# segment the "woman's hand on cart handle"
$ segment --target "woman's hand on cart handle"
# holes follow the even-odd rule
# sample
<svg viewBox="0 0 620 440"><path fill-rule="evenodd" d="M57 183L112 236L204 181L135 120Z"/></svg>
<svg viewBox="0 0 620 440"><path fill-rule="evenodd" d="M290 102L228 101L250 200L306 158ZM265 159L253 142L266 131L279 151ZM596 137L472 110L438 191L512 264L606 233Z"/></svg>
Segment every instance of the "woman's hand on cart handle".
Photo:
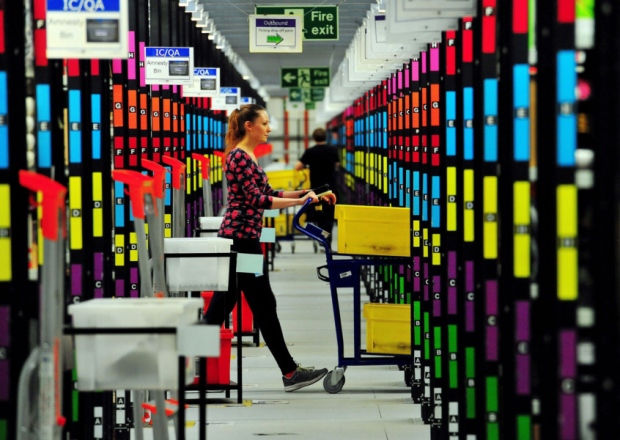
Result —
<svg viewBox="0 0 620 440"><path fill-rule="evenodd" d="M313 191L308 191L299 199L299 203L300 205L304 205L308 199L312 201L309 203L318 203L319 201L318 197L316 195Z"/></svg>
<svg viewBox="0 0 620 440"><path fill-rule="evenodd" d="M335 205L337 200L336 201L336 196L331 190L324 193L316 195L322 201L324 201L331 205Z"/></svg>

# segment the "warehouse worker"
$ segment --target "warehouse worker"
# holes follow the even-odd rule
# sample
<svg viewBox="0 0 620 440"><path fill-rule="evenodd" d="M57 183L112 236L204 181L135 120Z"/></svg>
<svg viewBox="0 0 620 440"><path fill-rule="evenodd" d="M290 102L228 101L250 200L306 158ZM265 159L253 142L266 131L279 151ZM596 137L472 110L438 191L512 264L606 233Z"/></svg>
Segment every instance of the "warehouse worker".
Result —
<svg viewBox="0 0 620 440"><path fill-rule="evenodd" d="M229 118L226 139L226 175L228 190L227 208L217 236L233 239L233 251L245 254L262 254L260 239L264 209L279 209L302 205L308 200L318 204L319 200L314 192L306 190L294 191L275 191L270 187L266 174L258 164L254 151L258 145L266 142L270 131L269 118L265 108L255 104L247 104L233 111ZM269 281L268 271L263 270L263 274L238 273L238 287L243 292L267 346L274 357L282 373L285 392L291 392L317 382L327 374L327 369L303 368L295 362L287 348L276 309L276 300ZM236 292L232 289L227 292L216 292L203 319L206 324L222 325L231 312L236 302ZM335 196L330 194L323 197L329 203L335 203Z"/></svg>
<svg viewBox="0 0 620 440"><path fill-rule="evenodd" d="M310 183L312 188L317 188L327 184L332 191L336 191L336 174L340 164L340 160L336 148L326 144L326 130L322 128L318 128L314 130L312 135L315 145L305 151L295 166L295 170L299 171L303 169L307 166L310 170ZM331 246L335 208L334 203L327 203L322 201L320 208L311 211L312 205L307 211L310 220L314 220L319 228L329 233L327 240Z"/></svg>

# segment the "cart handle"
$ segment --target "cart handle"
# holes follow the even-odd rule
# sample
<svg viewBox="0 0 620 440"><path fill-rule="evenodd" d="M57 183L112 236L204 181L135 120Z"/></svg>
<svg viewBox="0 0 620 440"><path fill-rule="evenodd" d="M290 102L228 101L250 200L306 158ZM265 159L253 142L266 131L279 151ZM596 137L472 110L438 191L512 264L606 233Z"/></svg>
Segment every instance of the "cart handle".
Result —
<svg viewBox="0 0 620 440"><path fill-rule="evenodd" d="M207 157L201 154L196 153L192 153L192 158L197 161L201 163L201 168L202 176L203 180L208 180L209 178L209 173L210 159Z"/></svg>
<svg viewBox="0 0 620 440"><path fill-rule="evenodd" d="M165 176L168 171L165 167L153 161L146 159L142 159L142 165L144 168L153 172L153 188L155 197L160 199L164 197L165 181Z"/></svg>
<svg viewBox="0 0 620 440"><path fill-rule="evenodd" d="M300 226L300 218L305 212L308 206L312 203L312 199L307 199L301 207L293 217L293 225L295 229L296 229L305 235L317 241L324 246L328 259L331 252L329 244L326 239L326 237L329 233L314 225L310 223L306 223L305 227Z"/></svg>
<svg viewBox="0 0 620 440"><path fill-rule="evenodd" d="M64 238L66 233L65 202L65 198L67 191L66 187L52 179L44 175L31 171L21 169L18 173L20 185L34 192L42 191L42 208L41 225L43 236L47 239L54 241Z"/></svg>
<svg viewBox="0 0 620 440"><path fill-rule="evenodd" d="M328 269L328 265L322 265L324 266L317 267L317 277L321 280L327 282L331 281L330 280L329 276L327 275L322 274L321 271L323 269Z"/></svg>
<svg viewBox="0 0 620 440"><path fill-rule="evenodd" d="M162 156L162 161L166 164L172 167L172 187L178 190L183 189L183 185L185 177L186 168L186 164L170 156Z"/></svg>
<svg viewBox="0 0 620 440"><path fill-rule="evenodd" d="M145 203L144 198L146 194L150 194L154 198L152 183L152 177L143 174L137 171L122 169L112 170L112 179L125 184L129 187L129 195L131 202L132 213L135 218L141 219L145 219ZM157 207L154 204L155 214Z"/></svg>

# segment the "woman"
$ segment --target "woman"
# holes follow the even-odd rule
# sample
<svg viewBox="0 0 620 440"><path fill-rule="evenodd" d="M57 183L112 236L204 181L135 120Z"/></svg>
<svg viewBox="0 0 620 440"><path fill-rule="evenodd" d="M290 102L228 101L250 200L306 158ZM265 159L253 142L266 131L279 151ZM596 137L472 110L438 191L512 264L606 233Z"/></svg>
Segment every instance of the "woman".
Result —
<svg viewBox="0 0 620 440"><path fill-rule="evenodd" d="M260 236L264 209L279 209L302 205L309 199L315 204L319 201L315 193L307 190L293 191L274 191L269 185L266 174L258 164L254 151L259 144L265 143L271 130L268 115L264 108L255 104L247 104L232 112L229 119L226 137L226 175L228 191L227 209L217 236L233 239L233 250L239 253L250 254L261 254ZM282 372L285 391L290 392L315 383L326 375L327 369L304 368L295 363L289 352L285 342L276 309L276 300L270 285L268 272L260 274L237 273L238 287L242 290L265 341ZM221 325L232 310L236 301L236 293L232 291L215 293L205 316L206 324ZM322 198L330 203L336 203L336 195L330 194Z"/></svg>

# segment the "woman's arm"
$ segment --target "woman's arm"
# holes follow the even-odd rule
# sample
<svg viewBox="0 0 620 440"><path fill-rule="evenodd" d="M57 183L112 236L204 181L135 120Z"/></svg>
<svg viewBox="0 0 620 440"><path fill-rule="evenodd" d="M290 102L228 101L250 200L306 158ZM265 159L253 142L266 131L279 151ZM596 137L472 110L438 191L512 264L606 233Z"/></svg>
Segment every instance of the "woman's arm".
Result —
<svg viewBox="0 0 620 440"><path fill-rule="evenodd" d="M282 198L298 198L303 195L304 195L310 191L311 190L303 189L305 190L289 191L282 191L281 199Z"/></svg>
<svg viewBox="0 0 620 440"><path fill-rule="evenodd" d="M298 193L297 197L291 198L272 197L272 209L281 209L290 207L295 206L299 206L304 204L306 200L311 199L313 203L317 203L318 199L315 193L311 191L304 190L302 191L286 191L283 193ZM299 194L305 193L303 197L299 197Z"/></svg>

